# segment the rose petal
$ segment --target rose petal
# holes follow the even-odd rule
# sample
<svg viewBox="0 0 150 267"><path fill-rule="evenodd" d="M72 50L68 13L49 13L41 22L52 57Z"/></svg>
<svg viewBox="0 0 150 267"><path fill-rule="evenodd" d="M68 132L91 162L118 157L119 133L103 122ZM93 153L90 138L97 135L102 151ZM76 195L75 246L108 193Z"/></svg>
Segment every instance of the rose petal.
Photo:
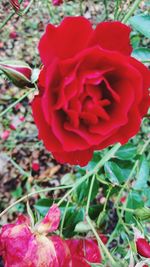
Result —
<svg viewBox="0 0 150 267"><path fill-rule="evenodd" d="M59 264L60 267L72 267L72 263L70 251L68 246L65 240L64 240L58 236L51 236L50 239L53 243L55 248L57 257Z"/></svg>
<svg viewBox="0 0 150 267"><path fill-rule="evenodd" d="M87 267L91 266L86 262L88 261L92 263L100 263L101 261L101 256L99 248L97 244L94 240L88 239L71 239L66 241L69 247L72 257L72 263L73 263L72 267Z"/></svg>
<svg viewBox="0 0 150 267"><path fill-rule="evenodd" d="M33 115L35 122L38 127L39 133L39 138L41 138L44 142L45 145L48 150L58 150L62 149L62 147L60 143L56 138L53 133L52 134L51 128L47 123L44 117L43 112L41 105L41 100L40 96L35 96L34 100L32 102L32 109Z"/></svg>
<svg viewBox="0 0 150 267"><path fill-rule="evenodd" d="M93 31L91 24L86 18L82 17L68 17L64 19L60 25L56 27L51 24L48 25L45 33L42 37L39 44L39 49L40 55L44 64L46 65L52 62L53 59L57 57L64 59L71 57L78 53L83 49L85 48L91 35Z"/></svg>
<svg viewBox="0 0 150 267"><path fill-rule="evenodd" d="M56 204L53 204L44 218L41 222L42 223L38 224L36 228L39 233L44 233L42 234L52 232L57 230L58 226L59 226L61 213L60 210Z"/></svg>
<svg viewBox="0 0 150 267"><path fill-rule="evenodd" d="M83 166L87 165L87 164L91 159L93 155L93 149L91 148L92 149L84 150L80 150L82 151L77 150L72 152L63 152L65 151L58 153L60 152L52 152L53 155L55 159L61 163L68 163L68 162L72 165L78 165Z"/></svg>
<svg viewBox="0 0 150 267"><path fill-rule="evenodd" d="M132 51L132 47L130 43L130 36L131 28L120 22L102 22L104 23L99 23L94 31L90 41L89 42L89 46L100 45L101 48L109 50L116 51L120 52L125 55L130 55Z"/></svg>

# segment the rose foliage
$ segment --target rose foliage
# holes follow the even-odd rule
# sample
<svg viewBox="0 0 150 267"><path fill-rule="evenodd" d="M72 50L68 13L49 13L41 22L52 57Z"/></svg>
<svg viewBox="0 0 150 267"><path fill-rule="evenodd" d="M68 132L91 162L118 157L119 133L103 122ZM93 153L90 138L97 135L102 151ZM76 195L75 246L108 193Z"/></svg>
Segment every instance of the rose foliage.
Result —
<svg viewBox="0 0 150 267"><path fill-rule="evenodd" d="M39 138L43 140L46 147L53 154L56 159L62 163L78 164L82 166L86 165L93 155L93 151L102 149L117 142L124 144L138 132L142 118L147 112L150 102L149 93L148 89L150 85L150 72L142 63L131 57L132 48L130 44L129 36L131 31L129 27L119 22L104 22L97 25L96 29L93 29L91 23L86 19L82 17L69 17L64 19L60 25L56 26L49 24L39 43L39 50L43 65L38 80L39 94L33 99L32 106L34 119L39 131Z"/></svg>
<svg viewBox="0 0 150 267"><path fill-rule="evenodd" d="M33 227L31 225L29 218L23 215L18 216L16 223L4 225L2 228L0 236L0 253L2 256L4 261L5 267L72 267L79 267L84 265L86 267L90 266L87 262L97 263L101 263L101 255L96 241L91 239L76 239L64 240L59 236L53 234L51 235L47 235L55 231L56 231L59 225L60 221L60 211L58 207L54 204L50 209L44 219Z"/></svg>

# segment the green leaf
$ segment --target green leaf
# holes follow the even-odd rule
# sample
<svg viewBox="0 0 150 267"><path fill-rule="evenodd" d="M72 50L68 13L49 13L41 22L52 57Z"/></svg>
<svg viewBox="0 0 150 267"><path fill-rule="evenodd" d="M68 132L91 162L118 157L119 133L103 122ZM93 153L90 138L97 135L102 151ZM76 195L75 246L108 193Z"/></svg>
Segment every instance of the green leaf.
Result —
<svg viewBox="0 0 150 267"><path fill-rule="evenodd" d="M143 155L141 158L140 162L140 166L139 171L137 177L137 179L134 185L134 189L139 190L143 190L143 188L147 188L148 187L147 182L149 179L149 165L147 160L145 156Z"/></svg>
<svg viewBox="0 0 150 267"><path fill-rule="evenodd" d="M53 203L53 199L48 199L45 198L38 200L34 206L39 213L44 217L48 211L50 207Z"/></svg>
<svg viewBox="0 0 150 267"><path fill-rule="evenodd" d="M138 32L131 32L130 38L131 44L133 48L134 49L138 48L140 43L140 38L139 34L136 33Z"/></svg>
<svg viewBox="0 0 150 267"><path fill-rule="evenodd" d="M119 184L123 182L124 182L124 179L125 181L123 174L122 176L122 172L120 168L115 162L109 161L110 162L106 162L104 166L104 168L107 178L114 184Z"/></svg>
<svg viewBox="0 0 150 267"><path fill-rule="evenodd" d="M67 210L63 226L63 235L66 239L67 238L71 237L75 235L75 226L80 222L84 220L85 214L85 209L83 208L79 208L75 206L73 206L68 209Z"/></svg>
<svg viewBox="0 0 150 267"><path fill-rule="evenodd" d="M78 187L74 192L73 195L73 200L77 203L81 205L85 204L87 200L87 197L88 195L91 182L91 178L88 179L88 180L83 183L79 186ZM93 200L96 196L98 192L99 187L99 183L97 179L96 178L94 184L91 197L91 201L93 201Z"/></svg>
<svg viewBox="0 0 150 267"><path fill-rule="evenodd" d="M141 194L135 191L133 191L129 193L127 204L127 208L132 209L136 209L144 207L144 202L142 196L140 195ZM133 223L135 222L134 215L133 213L127 211L126 213L125 211L125 219L126 223Z"/></svg>
<svg viewBox="0 0 150 267"><path fill-rule="evenodd" d="M133 50L132 55L133 57L141 61L146 62L150 62L150 49L141 47L139 48L137 48Z"/></svg>
<svg viewBox="0 0 150 267"><path fill-rule="evenodd" d="M16 198L20 198L22 196L23 192L22 191L22 187L20 186L18 186L15 191L13 191L11 192L12 196Z"/></svg>
<svg viewBox="0 0 150 267"><path fill-rule="evenodd" d="M61 179L61 184L64 185L69 185L74 183L76 179L76 176L74 174L70 173L66 173Z"/></svg>
<svg viewBox="0 0 150 267"><path fill-rule="evenodd" d="M129 143L130 144L127 144L119 148L120 149L116 152L115 156L121 160L130 160L134 158L136 156L137 152L137 148L133 145Z"/></svg>
<svg viewBox="0 0 150 267"><path fill-rule="evenodd" d="M142 14L134 16L129 20L129 22L132 26L134 28L142 34L148 38L150 38L150 15L140 15Z"/></svg>

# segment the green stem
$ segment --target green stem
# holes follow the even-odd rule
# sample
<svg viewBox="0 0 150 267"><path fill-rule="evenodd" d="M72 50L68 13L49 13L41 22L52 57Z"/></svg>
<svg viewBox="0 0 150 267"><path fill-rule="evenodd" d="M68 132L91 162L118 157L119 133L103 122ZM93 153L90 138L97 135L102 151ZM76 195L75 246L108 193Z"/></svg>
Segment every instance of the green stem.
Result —
<svg viewBox="0 0 150 267"><path fill-rule="evenodd" d="M26 7L22 13L22 15L25 15L27 13L31 6L34 1L35 0L31 0L27 7Z"/></svg>
<svg viewBox="0 0 150 267"><path fill-rule="evenodd" d="M115 261L111 255L107 248L102 241L100 237L95 229L91 220L88 215L87 217L86 215L86 219L97 240L99 245L106 255L107 257L110 261L113 266L115 263Z"/></svg>
<svg viewBox="0 0 150 267"><path fill-rule="evenodd" d="M30 193L24 196L13 203L9 206L3 211L0 213L0 217L1 217L13 207L19 203L27 199L36 194L40 194L40 193L52 191L61 189L64 190L62 189L67 189L73 186L71 185L66 186L68 185L64 186L60 186L48 188L43 189L33 192Z"/></svg>
<svg viewBox="0 0 150 267"><path fill-rule="evenodd" d="M6 155L4 155L8 161L9 161L13 164L15 168L19 170L20 174L21 174L26 177L28 178L31 177L31 173L24 171L12 158Z"/></svg>
<svg viewBox="0 0 150 267"><path fill-rule="evenodd" d="M80 13L82 17L83 14L83 9L82 4L82 0L79 0Z"/></svg>
<svg viewBox="0 0 150 267"><path fill-rule="evenodd" d="M63 231L63 228L64 224L67 211L68 207L70 203L69 201L68 201L65 208L63 216L61 221L60 228L60 236L63 237L63 233L62 235Z"/></svg>
<svg viewBox="0 0 150 267"><path fill-rule="evenodd" d="M14 10L3 22L0 26L0 30L4 27L11 18L16 14Z"/></svg>
<svg viewBox="0 0 150 267"><path fill-rule="evenodd" d="M125 16L122 21L123 23L127 23L128 19L130 18L137 8L142 1L143 0L136 0L133 4L131 8L127 14Z"/></svg>
<svg viewBox="0 0 150 267"><path fill-rule="evenodd" d="M4 116L5 114L11 110L14 106L20 102L26 97L30 94L35 91L35 88L32 88L31 90L27 92L21 97L14 102L10 105L7 107L9 108L7 108L3 111L0 113L0 117Z"/></svg>
<svg viewBox="0 0 150 267"><path fill-rule="evenodd" d="M108 10L107 3L108 1L107 0L103 0L103 1L105 8L105 19L109 18L108 17Z"/></svg>
<svg viewBox="0 0 150 267"><path fill-rule="evenodd" d="M12 11L12 14L11 12L7 18L6 16L6 18L0 26L0 31L7 23L16 13L15 11ZM21 0L20 3L20 5L23 1L24 0Z"/></svg>
<svg viewBox="0 0 150 267"><path fill-rule="evenodd" d="M109 185L108 191L105 202L103 208L98 217L97 221L97 225L100 226L101 222L103 219L105 215L106 209L106 208L110 194L113 187Z"/></svg>
<svg viewBox="0 0 150 267"><path fill-rule="evenodd" d="M91 197L94 184L95 179L95 175L93 175L91 182L89 191L88 196L86 207L86 214L88 215L90 204Z"/></svg>
<svg viewBox="0 0 150 267"><path fill-rule="evenodd" d="M58 205L62 205L61 204L75 189L86 180L92 175L96 174L99 170L105 163L106 162L113 156L114 156L114 155L121 145L122 144L117 143L117 144L113 146L99 162L95 167L94 169L90 171L81 178L74 184L73 188L70 189L61 199L58 203Z"/></svg>

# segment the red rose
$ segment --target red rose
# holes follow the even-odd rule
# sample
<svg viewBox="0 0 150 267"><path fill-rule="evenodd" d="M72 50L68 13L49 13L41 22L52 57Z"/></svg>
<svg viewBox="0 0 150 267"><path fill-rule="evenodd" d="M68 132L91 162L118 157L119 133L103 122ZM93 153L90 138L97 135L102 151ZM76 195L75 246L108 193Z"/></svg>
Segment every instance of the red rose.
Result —
<svg viewBox="0 0 150 267"><path fill-rule="evenodd" d="M52 152L55 158L62 163L78 164L82 166L86 165L92 157L93 151L102 149L117 142L124 144L138 132L142 118L147 112L150 102L148 89L150 85L150 72L145 66L135 59L130 56L132 49L129 41L130 29L129 27L119 22L106 22L98 24L95 30L92 27L90 22L86 19L82 17L69 17L64 19L59 26L48 25L45 33L42 37L39 44L39 50L44 66L41 71L39 78L39 95L34 98L32 105L34 119L39 131L39 136L44 142L47 149Z"/></svg>

